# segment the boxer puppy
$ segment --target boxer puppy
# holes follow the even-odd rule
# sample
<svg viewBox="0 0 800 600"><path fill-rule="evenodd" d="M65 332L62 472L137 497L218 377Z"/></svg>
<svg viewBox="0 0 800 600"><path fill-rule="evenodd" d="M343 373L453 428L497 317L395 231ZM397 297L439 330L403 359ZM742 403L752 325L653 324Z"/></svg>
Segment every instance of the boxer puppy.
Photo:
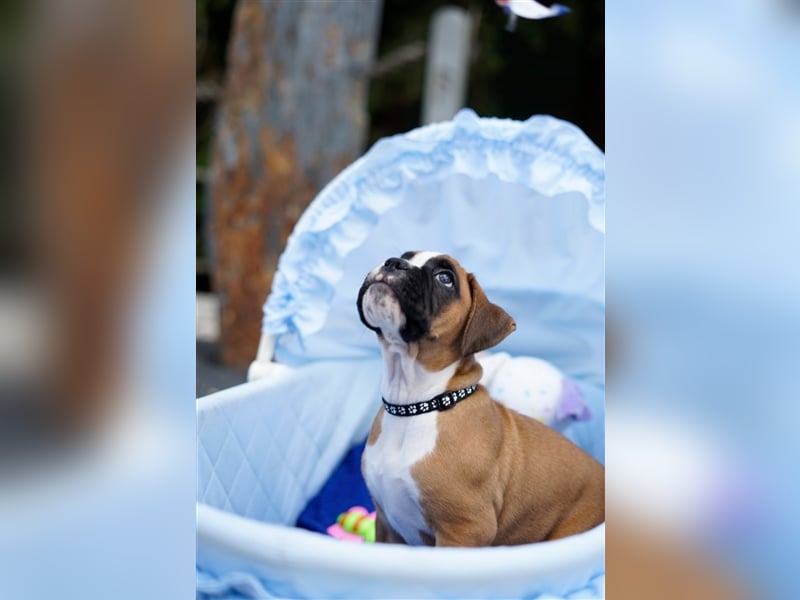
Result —
<svg viewBox="0 0 800 600"><path fill-rule="evenodd" d="M473 354L498 344L517 327L505 310L490 302L472 274L467 273L451 256L432 252L407 252L399 258L390 258L367 274L356 301L361 321L378 335L385 366L382 383L383 407L375 418L362 459L362 471L376 507L376 541L417 545L456 546L512 545L556 539L588 530L604 521L604 468L559 433L494 401L479 383L482 371Z"/></svg>

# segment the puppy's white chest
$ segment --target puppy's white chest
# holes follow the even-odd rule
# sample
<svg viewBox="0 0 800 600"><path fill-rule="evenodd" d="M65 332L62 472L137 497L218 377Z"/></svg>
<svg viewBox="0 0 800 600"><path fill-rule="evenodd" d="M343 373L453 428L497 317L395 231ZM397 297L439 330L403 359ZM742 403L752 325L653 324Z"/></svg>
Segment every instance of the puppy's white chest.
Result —
<svg viewBox="0 0 800 600"><path fill-rule="evenodd" d="M437 435L436 412L407 418L383 415L380 434L375 443L366 447L364 454L364 472L366 483L375 501L380 504L389 524L408 544L419 545L423 543L420 532L431 533L422 514L419 489L411 473L414 466L434 449Z"/></svg>

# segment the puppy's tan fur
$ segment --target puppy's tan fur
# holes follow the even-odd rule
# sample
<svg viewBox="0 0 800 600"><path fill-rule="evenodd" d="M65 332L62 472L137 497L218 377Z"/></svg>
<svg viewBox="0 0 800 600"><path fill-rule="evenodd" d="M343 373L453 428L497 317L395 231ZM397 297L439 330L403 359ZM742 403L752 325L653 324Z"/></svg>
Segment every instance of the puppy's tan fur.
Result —
<svg viewBox="0 0 800 600"><path fill-rule="evenodd" d="M480 385L477 392L453 409L436 413L437 436L434 450L413 466L411 473L419 489L422 512L431 533L420 531L420 538L427 544L441 546L480 546L521 544L554 539L586 531L604 521L604 469L599 463L556 431L493 400ZM410 345L407 352L432 373L460 361L446 389L460 389L478 382L483 372L474 357L475 352L494 346L516 328L510 315L489 301L473 276L449 257L455 266L462 294L435 318L426 336ZM404 543L403 538L391 528L377 502L376 540L380 542ZM367 444L374 445L381 434L384 413L382 409L375 419Z"/></svg>

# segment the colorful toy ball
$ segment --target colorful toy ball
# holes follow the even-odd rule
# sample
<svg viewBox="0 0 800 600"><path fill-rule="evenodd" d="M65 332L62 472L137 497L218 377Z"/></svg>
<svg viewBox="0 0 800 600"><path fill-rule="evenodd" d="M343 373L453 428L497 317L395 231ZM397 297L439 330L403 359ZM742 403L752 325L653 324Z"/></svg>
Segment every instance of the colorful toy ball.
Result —
<svg viewBox="0 0 800 600"><path fill-rule="evenodd" d="M338 516L336 523L328 527L327 531L331 536L348 541L361 542L375 542L375 513L367 511L364 507L356 506L343 513Z"/></svg>

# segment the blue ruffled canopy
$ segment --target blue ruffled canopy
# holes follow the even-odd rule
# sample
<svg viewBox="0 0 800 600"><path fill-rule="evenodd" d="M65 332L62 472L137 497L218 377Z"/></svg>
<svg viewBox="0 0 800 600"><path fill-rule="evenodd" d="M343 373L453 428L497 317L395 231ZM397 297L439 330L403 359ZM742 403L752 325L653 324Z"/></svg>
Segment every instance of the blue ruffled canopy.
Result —
<svg viewBox="0 0 800 600"><path fill-rule="evenodd" d="M517 320L517 331L498 348L515 354L532 355L552 361L573 378L599 385L604 382L604 158L602 152L575 126L552 117L536 116L524 122L482 118L464 109L452 120L382 140L325 187L300 218L283 254L264 311L263 332L276 338L275 358L281 363L295 365L316 360L374 358L379 351L373 336L359 323L355 305L357 292L365 274L380 261L408 250L434 250L451 254L476 276L491 300L503 306Z"/></svg>

